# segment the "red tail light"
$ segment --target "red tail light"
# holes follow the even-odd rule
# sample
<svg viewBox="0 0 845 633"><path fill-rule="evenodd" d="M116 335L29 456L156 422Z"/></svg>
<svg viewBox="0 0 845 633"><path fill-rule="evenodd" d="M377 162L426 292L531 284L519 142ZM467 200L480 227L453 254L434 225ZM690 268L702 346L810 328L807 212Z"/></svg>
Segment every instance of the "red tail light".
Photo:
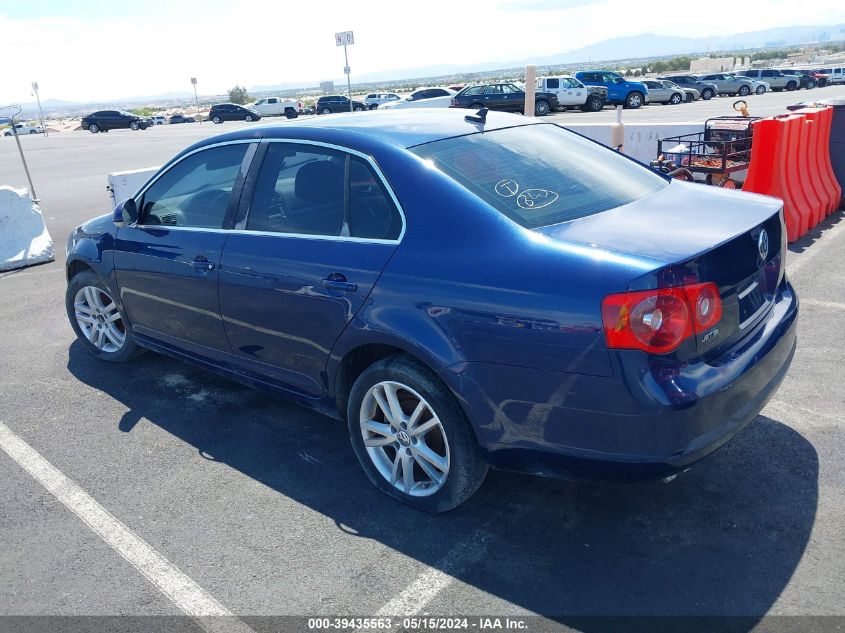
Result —
<svg viewBox="0 0 845 633"><path fill-rule="evenodd" d="M649 353L660 354L671 352L694 333L701 333L717 324L721 320L722 310L721 299L716 285L711 282L691 285L642 291L620 293L607 296L602 302L602 318L608 348L641 350Z"/></svg>

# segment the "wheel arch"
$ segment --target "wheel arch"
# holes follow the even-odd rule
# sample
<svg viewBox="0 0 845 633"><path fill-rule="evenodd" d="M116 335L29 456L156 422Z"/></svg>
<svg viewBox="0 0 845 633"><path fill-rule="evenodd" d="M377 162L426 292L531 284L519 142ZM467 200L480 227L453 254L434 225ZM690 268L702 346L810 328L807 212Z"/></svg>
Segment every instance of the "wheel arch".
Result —
<svg viewBox="0 0 845 633"><path fill-rule="evenodd" d="M443 358L444 354L455 351L438 350L433 353L417 342L406 339L400 336L380 333L378 337L363 338L361 334L372 333L372 330L357 330L349 336L342 336L329 358L326 369L329 395L335 402L341 417L345 419L349 393L356 379L371 365L387 357L402 355L418 363L436 376L457 399L469 419L469 413L457 392L455 384L449 384L448 373L443 371L451 362Z"/></svg>

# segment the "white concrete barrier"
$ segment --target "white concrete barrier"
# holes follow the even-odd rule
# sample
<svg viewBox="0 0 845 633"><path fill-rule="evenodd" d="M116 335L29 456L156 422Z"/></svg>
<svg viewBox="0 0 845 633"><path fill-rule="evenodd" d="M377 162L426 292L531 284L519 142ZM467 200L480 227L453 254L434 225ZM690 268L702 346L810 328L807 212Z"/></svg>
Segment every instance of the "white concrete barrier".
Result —
<svg viewBox="0 0 845 633"><path fill-rule="evenodd" d="M159 168L156 167L108 173L108 188L111 193L113 205L123 201L134 195L137 191Z"/></svg>
<svg viewBox="0 0 845 633"><path fill-rule="evenodd" d="M0 185L0 271L10 270L54 260L54 247L38 204L33 201L27 190Z"/></svg>
<svg viewBox="0 0 845 633"><path fill-rule="evenodd" d="M647 164L657 157L657 151L658 141L670 137L704 131L704 123L682 122L680 123L642 124L624 123L624 140L623 153L639 161ZM564 127L608 146L611 144L611 125L606 123L602 124L566 124Z"/></svg>

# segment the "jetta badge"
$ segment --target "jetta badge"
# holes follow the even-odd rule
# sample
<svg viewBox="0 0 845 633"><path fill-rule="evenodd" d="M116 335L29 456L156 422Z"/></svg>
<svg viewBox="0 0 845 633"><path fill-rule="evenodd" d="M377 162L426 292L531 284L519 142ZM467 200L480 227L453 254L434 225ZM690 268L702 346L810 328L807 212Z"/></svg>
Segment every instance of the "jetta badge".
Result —
<svg viewBox="0 0 845 633"><path fill-rule="evenodd" d="M765 229L760 232L758 239L758 250L761 258L764 262L767 257L769 249L769 242L768 235Z"/></svg>

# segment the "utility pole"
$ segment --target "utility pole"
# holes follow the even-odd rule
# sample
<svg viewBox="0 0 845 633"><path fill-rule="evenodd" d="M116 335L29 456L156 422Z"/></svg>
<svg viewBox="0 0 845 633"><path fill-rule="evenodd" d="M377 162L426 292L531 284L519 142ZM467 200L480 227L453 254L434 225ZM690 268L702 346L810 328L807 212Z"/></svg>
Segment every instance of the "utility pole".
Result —
<svg viewBox="0 0 845 633"><path fill-rule="evenodd" d="M348 94L350 112L353 112L353 107L351 87L351 77L350 79L351 69L348 60L347 46L354 44L354 36L352 31L348 31L346 32L340 32L335 34L336 42L336 46L343 46L344 50L345 63L344 72L347 78Z"/></svg>
<svg viewBox="0 0 845 633"><path fill-rule="evenodd" d="M41 124L42 132L45 137L49 135L48 134L44 119L44 115L42 107L40 100L38 82L32 82L31 86L34 93L36 97L40 113L40 120Z"/></svg>

